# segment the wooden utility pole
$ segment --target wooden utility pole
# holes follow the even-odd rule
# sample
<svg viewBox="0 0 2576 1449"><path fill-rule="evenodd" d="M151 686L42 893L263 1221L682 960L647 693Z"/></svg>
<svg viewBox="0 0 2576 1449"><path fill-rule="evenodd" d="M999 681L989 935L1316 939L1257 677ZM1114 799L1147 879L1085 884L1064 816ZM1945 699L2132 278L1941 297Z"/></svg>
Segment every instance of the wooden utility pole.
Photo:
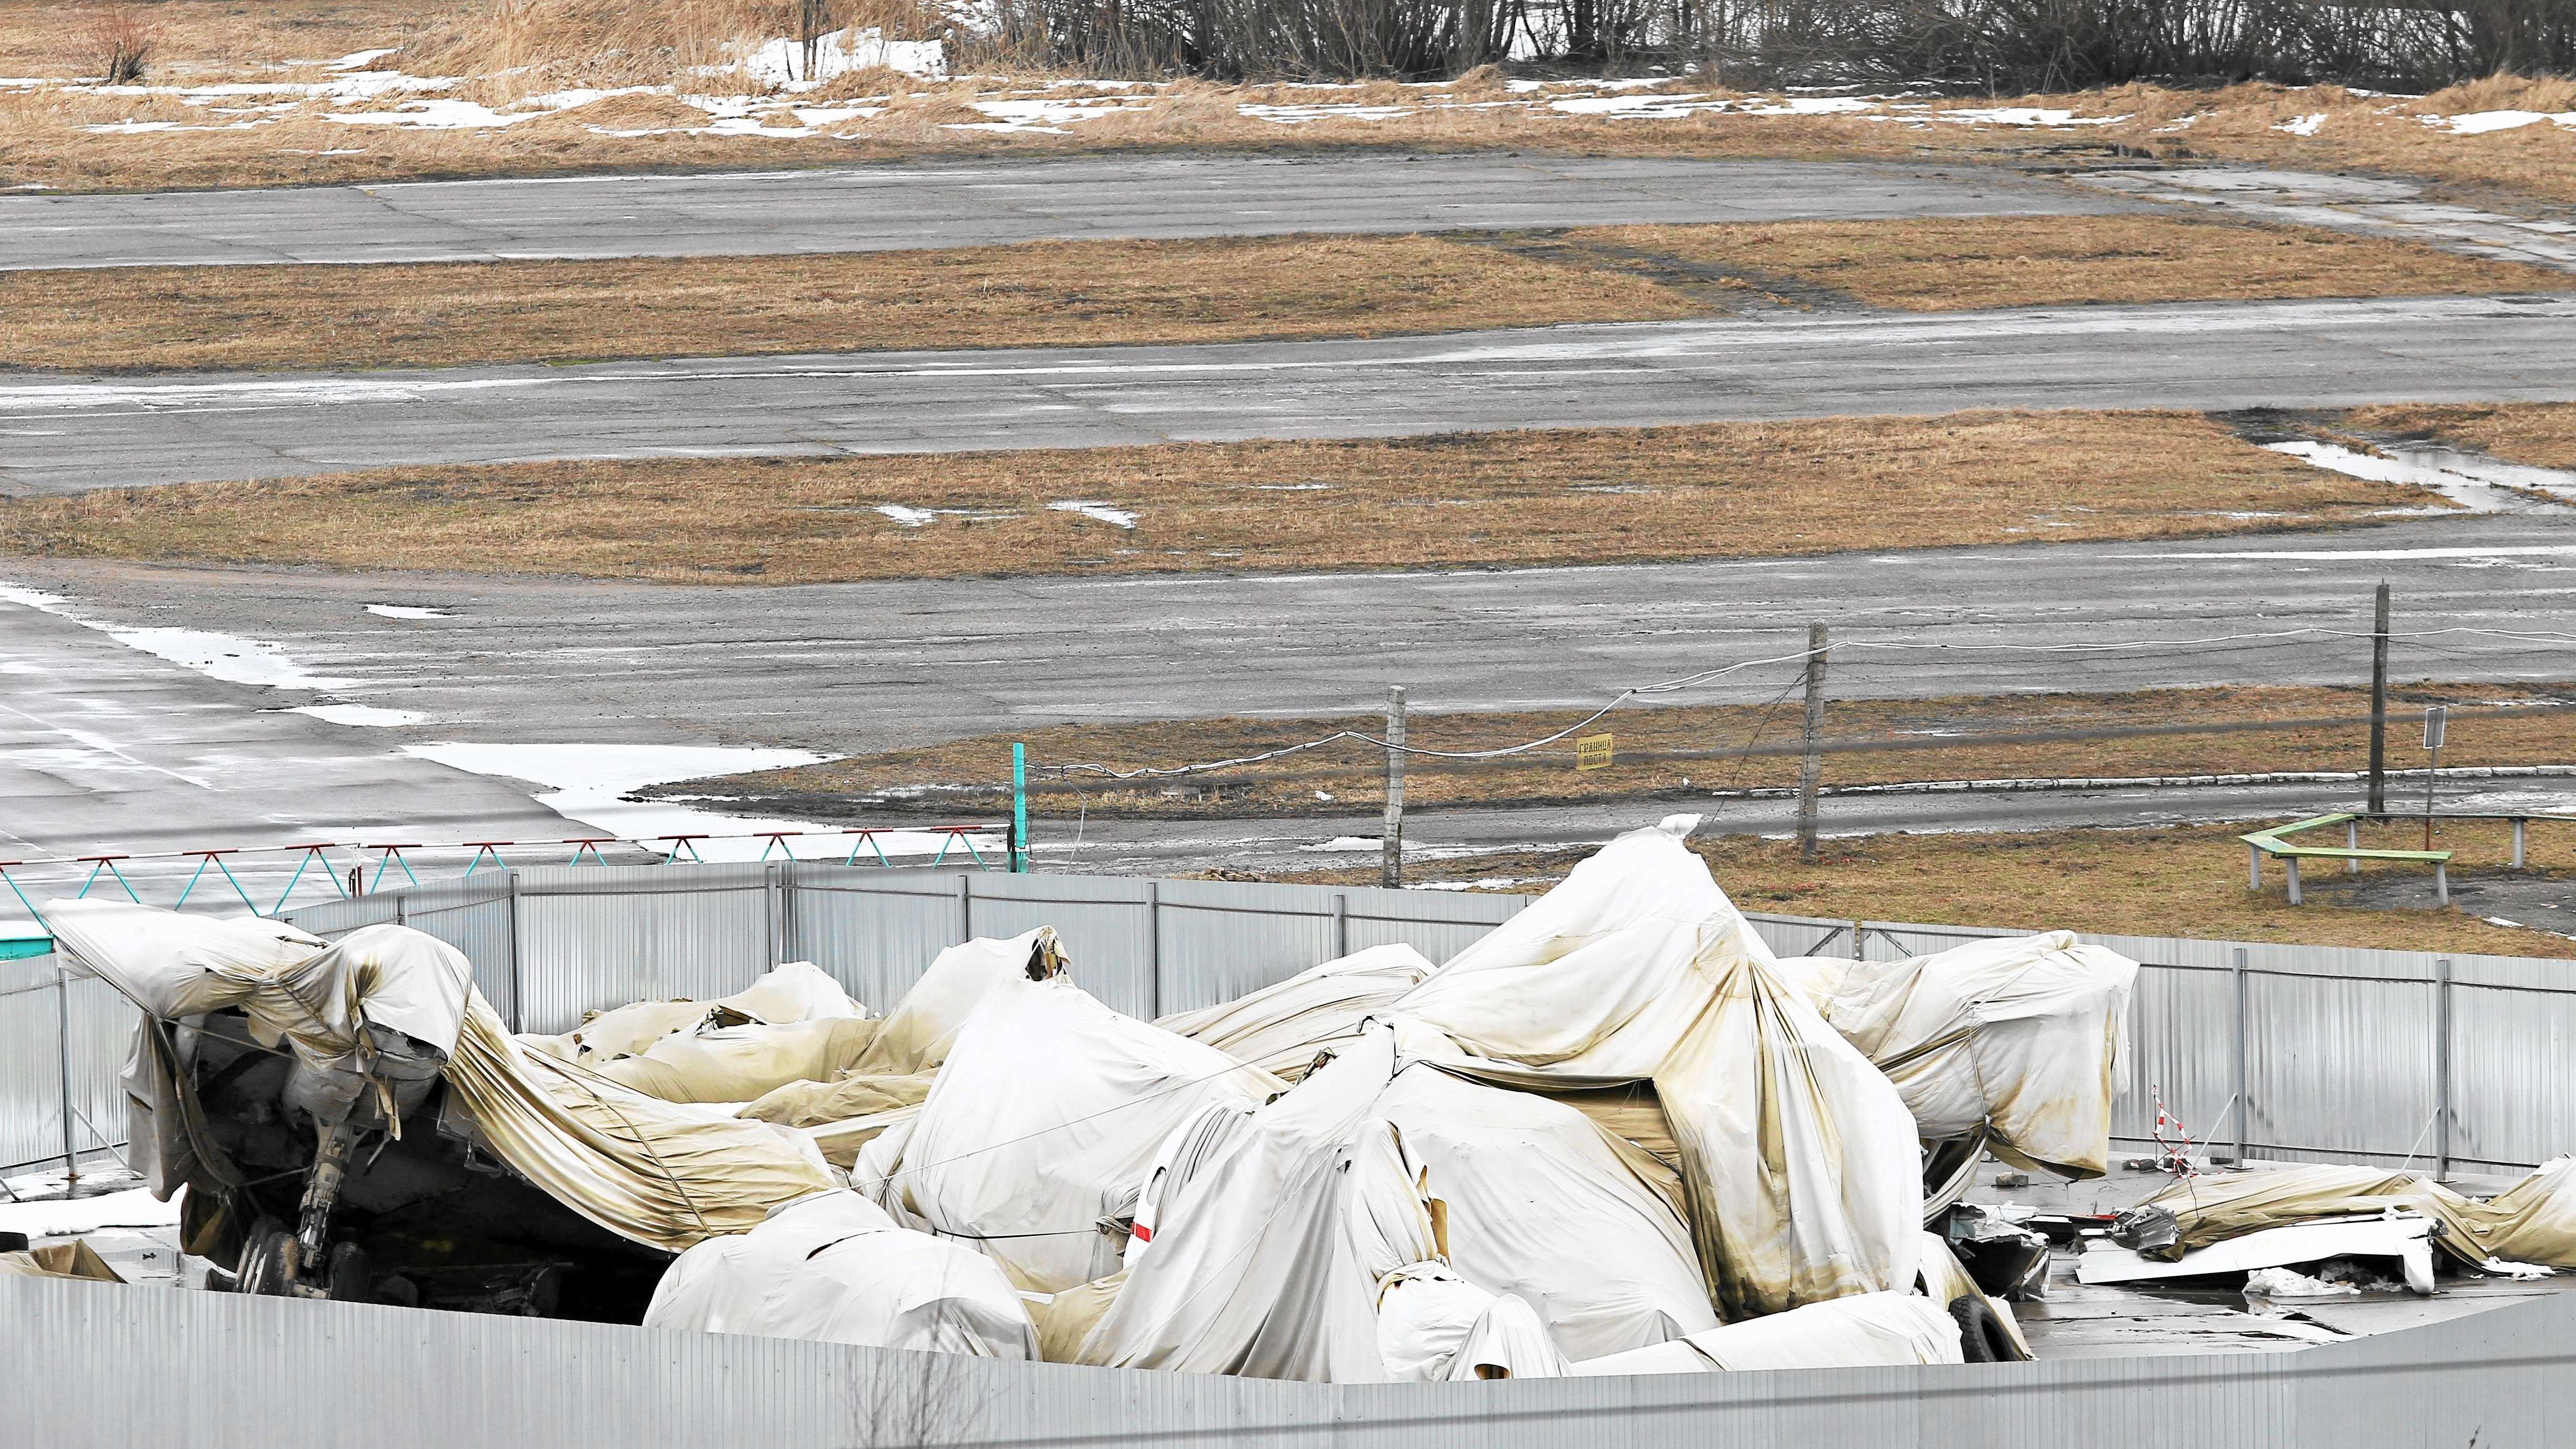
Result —
<svg viewBox="0 0 2576 1449"><path fill-rule="evenodd" d="M1404 803L1406 710L1406 691L1402 685L1389 688L1386 730L1387 751L1381 885L1392 888L1401 886L1402 819Z"/></svg>
<svg viewBox="0 0 2576 1449"><path fill-rule="evenodd" d="M2390 623L2390 587L2384 580L2377 588L2375 604L2368 771L2367 813L2376 819L2386 814L2384 767L2388 640Z"/></svg>
<svg viewBox="0 0 2576 1449"><path fill-rule="evenodd" d="M1811 863L1817 857L1817 795L1821 772L1821 757L1818 750L1823 718L1827 638L1826 626L1818 622L1811 625L1805 669L1805 691L1798 807L1798 828L1800 860Z"/></svg>

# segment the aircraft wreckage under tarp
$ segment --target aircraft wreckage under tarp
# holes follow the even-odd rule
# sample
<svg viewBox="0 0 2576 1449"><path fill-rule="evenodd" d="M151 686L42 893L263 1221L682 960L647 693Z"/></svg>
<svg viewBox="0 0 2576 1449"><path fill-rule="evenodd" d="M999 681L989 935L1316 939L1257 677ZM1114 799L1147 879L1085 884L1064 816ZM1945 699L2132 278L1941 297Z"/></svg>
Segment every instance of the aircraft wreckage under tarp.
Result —
<svg viewBox="0 0 2576 1449"><path fill-rule="evenodd" d="M1051 930L949 947L882 1019L810 963L789 963L723 1001L634 1003L551 1037L506 1033L453 947L399 925L363 928L332 944L271 921L223 921L84 901L49 905L62 945L148 1012L128 1088L156 1193L187 1192L182 1231L242 1291L362 1297L1081 1363L1336 1381L1451 1379L2025 1357L2006 1307L1926 1225L1927 1152L1940 1190L1985 1152L2072 1176L2101 1172L2132 962L2056 935L1893 964L1775 959L1685 844L1691 816L1621 836L1509 922L1439 967L1403 945L1372 948L1206 1009L1145 1023L1091 998ZM530 1260L562 1269L552 1292L524 1274Z"/></svg>

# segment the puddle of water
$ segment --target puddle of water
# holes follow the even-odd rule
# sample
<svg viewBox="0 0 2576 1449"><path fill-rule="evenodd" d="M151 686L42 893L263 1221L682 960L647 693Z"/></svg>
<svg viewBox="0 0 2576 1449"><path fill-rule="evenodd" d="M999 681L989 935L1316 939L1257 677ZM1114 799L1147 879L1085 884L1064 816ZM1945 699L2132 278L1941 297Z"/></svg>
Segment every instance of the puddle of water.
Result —
<svg viewBox="0 0 2576 1449"><path fill-rule="evenodd" d="M2326 443L2303 440L2262 445L2266 450L2298 458L2320 468L2367 480L2423 487L2474 513L2557 511L2576 500L2576 474L2509 463L2451 447L2426 444L2388 444L2389 457L2363 453Z"/></svg>
<svg viewBox="0 0 2576 1449"><path fill-rule="evenodd" d="M348 703L328 703L293 707L284 712L303 714L337 724L360 727L402 727L426 722L428 716L419 712Z"/></svg>
<svg viewBox="0 0 2576 1449"><path fill-rule="evenodd" d="M454 617L449 611L440 608L379 603L369 603L364 606L364 612L381 617L402 620L421 620L444 619Z"/></svg>
<svg viewBox="0 0 2576 1449"><path fill-rule="evenodd" d="M745 836L767 831L793 832L817 828L809 821L733 815L666 800L628 801L624 796L647 786L697 778L817 763L829 757L801 750L722 747L577 744L498 744L443 742L401 746L403 752L473 773L531 783L547 788L532 797L569 821L602 834L647 841L674 835ZM920 831L889 831L877 837L877 845L893 857L935 855L948 843L944 835ZM749 838L694 841L699 857L708 861L755 861L770 842ZM839 858L847 853L848 841L834 833L790 843L801 858ZM988 843L987 859L999 858Z"/></svg>

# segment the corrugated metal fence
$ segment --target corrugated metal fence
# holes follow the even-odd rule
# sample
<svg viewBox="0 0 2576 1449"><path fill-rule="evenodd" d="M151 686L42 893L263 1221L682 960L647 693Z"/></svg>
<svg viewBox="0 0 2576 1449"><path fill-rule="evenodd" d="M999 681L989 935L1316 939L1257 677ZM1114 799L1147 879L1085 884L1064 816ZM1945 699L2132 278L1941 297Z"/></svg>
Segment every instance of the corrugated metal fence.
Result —
<svg viewBox="0 0 2576 1449"><path fill-rule="evenodd" d="M814 960L875 1010L893 1003L945 945L1052 924L1067 941L1078 982L1115 1009L1147 1017L1221 1002L1343 953L1401 940L1441 962L1526 905L1528 897L1215 881L966 873L777 862L688 866L529 868L304 908L289 918L326 937L375 922L402 922L456 944L474 963L481 991L520 1030L554 1032L577 1025L583 1012L647 998L726 995L780 960ZM2146 1140L2158 1098L2222 1155L2242 1144L2252 1156L2512 1170L2575 1149L2576 961L2112 936L2087 937L2144 963L2133 1009L2129 1081L2114 1127L2124 1143ZM62 1152L60 1041L69 1041L78 1112L110 1134L122 1131L116 1084L133 1013L95 980L57 986L51 958L0 964L0 1166L38 1161ZM1752 914L1750 918L1778 952L1896 959L2010 931ZM69 1031L55 1013L69 999Z"/></svg>
<svg viewBox="0 0 2576 1449"><path fill-rule="evenodd" d="M1959 1449L1989 1445L2069 1446L2073 1449L2300 1449L2557 1449L2576 1416L2576 1294L2556 1293L2424 1327L2289 1353L1410 1384L1320 1384L1034 1363L793 1340L0 1277L0 1360L14 1370L0 1413L15 1442L55 1449L165 1445L235 1449L362 1442L374 1449L474 1449L498 1443L597 1449L713 1444L848 1445L968 1444L1081 1449L1414 1449L1427 1444L1509 1449Z"/></svg>

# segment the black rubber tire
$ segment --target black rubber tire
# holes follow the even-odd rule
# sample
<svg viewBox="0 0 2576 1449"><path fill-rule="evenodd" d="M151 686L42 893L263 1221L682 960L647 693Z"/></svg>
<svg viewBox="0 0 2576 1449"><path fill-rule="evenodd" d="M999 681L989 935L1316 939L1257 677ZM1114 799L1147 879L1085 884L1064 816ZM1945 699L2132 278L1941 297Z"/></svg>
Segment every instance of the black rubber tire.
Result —
<svg viewBox="0 0 2576 1449"><path fill-rule="evenodd" d="M1963 1359L1966 1363L2018 1362L2019 1354L1992 1307L1983 1299L1973 1294L1962 1294L1948 1305L1948 1313L1959 1324Z"/></svg>
<svg viewBox="0 0 2576 1449"><path fill-rule="evenodd" d="M327 1259L327 1297L333 1301L356 1302L376 1302L373 1290L373 1266L369 1255L357 1243L343 1242L332 1247Z"/></svg>
<svg viewBox="0 0 2576 1449"><path fill-rule="evenodd" d="M298 1246L292 1233L270 1220L263 1220L250 1235L242 1251L236 1291L247 1294L291 1297L297 1268Z"/></svg>

